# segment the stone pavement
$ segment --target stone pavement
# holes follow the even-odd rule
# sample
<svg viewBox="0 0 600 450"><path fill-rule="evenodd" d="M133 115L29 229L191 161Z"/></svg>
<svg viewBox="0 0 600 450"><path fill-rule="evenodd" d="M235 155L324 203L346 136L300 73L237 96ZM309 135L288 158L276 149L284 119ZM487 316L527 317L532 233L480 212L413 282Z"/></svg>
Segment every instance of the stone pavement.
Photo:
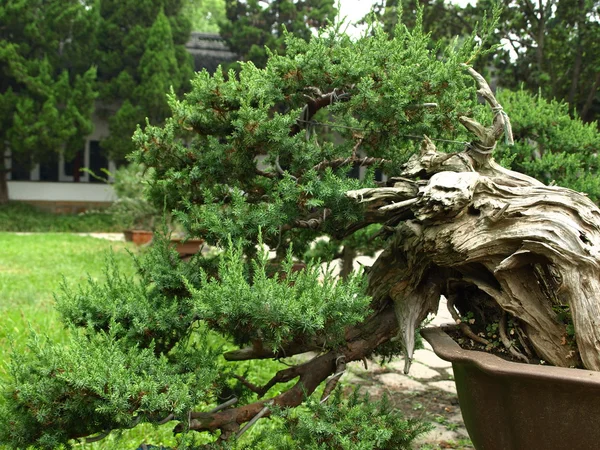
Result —
<svg viewBox="0 0 600 450"><path fill-rule="evenodd" d="M113 241L124 241L124 234L122 233L102 233L93 232L89 233L74 233L80 236L88 236L96 238L108 240Z"/></svg>

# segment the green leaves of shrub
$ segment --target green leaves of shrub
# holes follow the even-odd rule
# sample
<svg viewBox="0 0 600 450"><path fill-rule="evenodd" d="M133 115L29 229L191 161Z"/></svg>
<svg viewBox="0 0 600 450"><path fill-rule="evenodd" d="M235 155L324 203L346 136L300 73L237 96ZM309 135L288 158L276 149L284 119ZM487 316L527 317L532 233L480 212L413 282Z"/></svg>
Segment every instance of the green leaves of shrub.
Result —
<svg viewBox="0 0 600 450"><path fill-rule="evenodd" d="M188 283L197 316L215 329L234 338L239 345L258 339L271 346L274 351L289 341L291 337L309 337L319 334L328 348L334 345L343 337L344 328L362 320L368 312L369 297L365 293L365 283L359 275L352 276L346 281L336 280L331 274L314 263L298 271L294 270L294 265L290 251L286 260L281 267L269 266L267 252L263 251L252 261L245 261L241 246L230 245L221 259L217 277L211 278L203 271L199 289ZM276 276L270 276L274 271Z"/></svg>
<svg viewBox="0 0 600 450"><path fill-rule="evenodd" d="M142 349L127 345L110 333L87 333L83 328L71 334L65 345L52 344L34 334L29 344L29 353L14 354L9 369L11 380L3 391L9 401L0 403L0 419L4 425L0 429L0 442L11 443L13 448L35 443L36 447L53 449L75 437L89 435L111 429L132 427L141 422L153 422L163 419L169 414L182 415L203 400L218 374L216 354L208 347L197 347L186 351L174 350L169 356L157 355L152 348Z"/></svg>
<svg viewBox="0 0 600 450"><path fill-rule="evenodd" d="M271 436L259 436L251 448L266 448L267 443L280 450L360 450L409 449L412 441L420 434L430 430L430 425L411 419L406 419L392 407L386 396L376 402L367 395L360 395L357 389L346 399L343 398L341 389L337 389L327 403L320 403L316 398L309 398L304 407L280 411L277 415L283 418L274 431L270 431Z"/></svg>

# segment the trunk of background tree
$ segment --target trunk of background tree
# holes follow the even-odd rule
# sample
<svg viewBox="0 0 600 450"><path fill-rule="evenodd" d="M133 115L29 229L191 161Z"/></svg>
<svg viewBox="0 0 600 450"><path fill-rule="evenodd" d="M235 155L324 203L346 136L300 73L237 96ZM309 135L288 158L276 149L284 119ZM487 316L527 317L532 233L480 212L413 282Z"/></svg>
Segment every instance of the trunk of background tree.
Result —
<svg viewBox="0 0 600 450"><path fill-rule="evenodd" d="M0 169L0 205L2 205L7 204L9 199L8 194L7 175L8 171L3 169Z"/></svg>

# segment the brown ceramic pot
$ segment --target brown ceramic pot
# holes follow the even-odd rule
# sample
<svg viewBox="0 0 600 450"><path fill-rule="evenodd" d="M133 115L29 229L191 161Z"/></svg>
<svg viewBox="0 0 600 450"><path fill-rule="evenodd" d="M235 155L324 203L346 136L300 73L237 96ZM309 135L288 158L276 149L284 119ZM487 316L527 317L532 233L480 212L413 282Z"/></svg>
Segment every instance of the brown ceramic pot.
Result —
<svg viewBox="0 0 600 450"><path fill-rule="evenodd" d="M141 245L149 243L153 237L153 232L145 230L126 230L122 233L124 233L125 240L128 242L132 242L137 245Z"/></svg>
<svg viewBox="0 0 600 450"><path fill-rule="evenodd" d="M182 258L188 257L193 255L199 252L204 242L204 239L188 239L186 240L178 238L171 238L171 242L174 244L177 251Z"/></svg>
<svg viewBox="0 0 600 450"><path fill-rule="evenodd" d="M432 346L435 353L441 358L452 363L458 396L464 422L476 450L591 450L600 449L600 372L509 362L486 352L464 350L441 328L426 328L420 332Z"/></svg>

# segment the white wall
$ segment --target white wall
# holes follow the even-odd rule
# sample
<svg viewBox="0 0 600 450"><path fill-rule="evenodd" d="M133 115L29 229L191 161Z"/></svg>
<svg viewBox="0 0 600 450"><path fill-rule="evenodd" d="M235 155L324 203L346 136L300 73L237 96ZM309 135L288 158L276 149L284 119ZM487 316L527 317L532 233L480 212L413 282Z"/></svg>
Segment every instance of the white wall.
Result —
<svg viewBox="0 0 600 450"><path fill-rule="evenodd" d="M101 184L57 182L21 181L8 181L8 191L10 200L23 201L63 201L86 202L111 202L116 200L116 196L111 185Z"/></svg>

